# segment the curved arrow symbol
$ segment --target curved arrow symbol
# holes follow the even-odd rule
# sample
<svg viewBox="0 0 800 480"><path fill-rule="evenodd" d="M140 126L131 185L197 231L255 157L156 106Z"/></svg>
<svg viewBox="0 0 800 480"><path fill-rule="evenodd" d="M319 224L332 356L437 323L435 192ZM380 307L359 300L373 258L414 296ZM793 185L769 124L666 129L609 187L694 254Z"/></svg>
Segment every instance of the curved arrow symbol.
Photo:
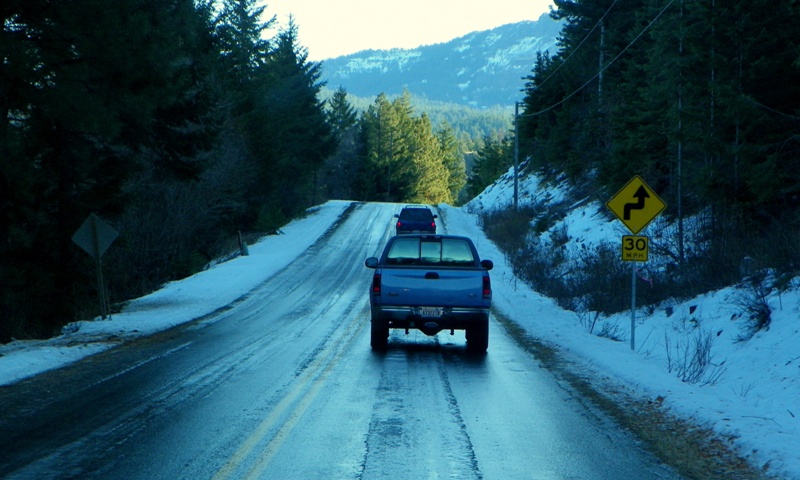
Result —
<svg viewBox="0 0 800 480"><path fill-rule="evenodd" d="M624 206L624 220L630 220L630 216L631 210L640 210L644 208L645 204L645 199L650 197L643 185L639 187L639 188L633 196L638 199L636 203L626 203Z"/></svg>

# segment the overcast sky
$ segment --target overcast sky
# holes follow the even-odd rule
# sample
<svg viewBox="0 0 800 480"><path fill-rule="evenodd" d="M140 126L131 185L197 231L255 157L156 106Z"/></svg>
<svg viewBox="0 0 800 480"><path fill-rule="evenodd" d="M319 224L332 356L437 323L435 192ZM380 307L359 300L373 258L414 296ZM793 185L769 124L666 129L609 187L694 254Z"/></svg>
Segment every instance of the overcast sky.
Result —
<svg viewBox="0 0 800 480"><path fill-rule="evenodd" d="M309 60L317 61L370 49L411 48L448 41L471 32L490 29L498 26L525 20L537 20L541 14L549 11L553 0L347 0L264 0L267 16L276 15L280 26L288 23L288 15L293 14L299 29L299 40L301 45L308 49Z"/></svg>

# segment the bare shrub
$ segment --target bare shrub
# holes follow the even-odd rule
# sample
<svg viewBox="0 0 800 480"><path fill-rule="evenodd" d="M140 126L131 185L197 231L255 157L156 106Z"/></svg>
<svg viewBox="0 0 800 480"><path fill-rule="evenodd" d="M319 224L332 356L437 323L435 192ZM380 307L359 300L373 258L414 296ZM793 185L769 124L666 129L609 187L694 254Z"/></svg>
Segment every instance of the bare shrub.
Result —
<svg viewBox="0 0 800 480"><path fill-rule="evenodd" d="M567 201L563 201L561 202L547 205L545 209L542 205L537 205L538 214L532 220L532 228L534 233L538 235L548 231L557 225L559 221L563 219L568 213L571 203Z"/></svg>
<svg viewBox="0 0 800 480"><path fill-rule="evenodd" d="M514 273L533 288L541 293L555 298L553 292L559 289L551 287L559 284L560 269L559 265L563 262L563 258L556 254L550 246L542 242L540 236L531 233L531 223L536 216L538 210L536 205L516 209L500 210L487 212L481 215L481 224L488 237L498 245L504 252L509 261L513 265Z"/></svg>
<svg viewBox="0 0 800 480"><path fill-rule="evenodd" d="M725 372L724 361L719 364L714 363L711 352L715 336L710 332L697 329L693 335L679 336L674 344L669 334L665 332L665 349L667 361L667 368L670 373L674 372L683 382L693 384L701 383L705 385L715 385Z"/></svg>
<svg viewBox="0 0 800 480"><path fill-rule="evenodd" d="M574 266L566 280L567 285L566 292L567 298L581 298L581 306L588 310L600 312L606 315L622 311L630 307L630 275L625 264L620 258L619 252L607 244L592 247L588 247L581 250L576 258L571 259Z"/></svg>
<svg viewBox="0 0 800 480"><path fill-rule="evenodd" d="M732 386L731 388L734 394L739 397L746 400L749 394L755 389L756 385L754 382L750 382L746 384L741 384L737 386Z"/></svg>
<svg viewBox="0 0 800 480"><path fill-rule="evenodd" d="M535 205L525 208L487 212L481 216L482 226L487 235L504 251L516 274L535 290L553 299L564 308L576 311L596 311L605 314L616 313L629 307L629 295L625 293L630 291L630 276L617 251L610 244L584 248L575 258L567 258L565 246L570 240L565 226L553 229L545 236L531 230L531 223L536 217L538 209Z"/></svg>
<svg viewBox="0 0 800 480"><path fill-rule="evenodd" d="M594 328L598 321L600 316L600 312L591 312L584 308L577 308L573 311L575 311L579 322L583 327L587 329L588 333L593 334Z"/></svg>
<svg viewBox="0 0 800 480"><path fill-rule="evenodd" d="M746 321L743 333L736 339L739 341L746 341L750 339L758 332L764 330L768 330L771 320L771 308L768 303L768 299L771 289L765 285L766 281L762 278L754 277L744 283L742 288L738 289L733 302L737 306L743 310Z"/></svg>
<svg viewBox="0 0 800 480"><path fill-rule="evenodd" d="M483 213L480 218L482 227L488 237L502 249L506 252L514 252L524 247L526 238L531 228L531 220L536 216L537 206L527 206L521 207L516 210L512 209L494 210Z"/></svg>
<svg viewBox="0 0 800 480"><path fill-rule="evenodd" d="M621 342L625 341L625 336L621 331L619 325L615 323L604 322L600 331L597 336L610 339L611 340Z"/></svg>

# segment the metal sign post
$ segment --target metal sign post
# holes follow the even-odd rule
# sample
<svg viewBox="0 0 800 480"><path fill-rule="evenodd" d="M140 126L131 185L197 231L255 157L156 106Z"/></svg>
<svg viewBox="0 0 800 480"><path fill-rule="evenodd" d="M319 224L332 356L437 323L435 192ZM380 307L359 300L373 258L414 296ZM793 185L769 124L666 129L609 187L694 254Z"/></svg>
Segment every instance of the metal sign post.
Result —
<svg viewBox="0 0 800 480"><path fill-rule="evenodd" d="M631 350L635 350L635 331L636 309L636 301L637 263L632 261L632 288L631 311L631 336L630 340L631 344Z"/></svg>
<svg viewBox="0 0 800 480"><path fill-rule="evenodd" d="M635 350L636 289L637 277L637 261L647 261L649 250L649 238L636 235L665 209L666 205L650 187L637 175L632 178L621 190L605 204L635 236L623 236L622 249L622 260L632 262L631 327L631 350Z"/></svg>
<svg viewBox="0 0 800 480"><path fill-rule="evenodd" d="M635 329L636 307L636 295L638 262L645 262L648 260L649 244L649 238L644 236L622 236L622 260L632 262L632 279L631 283L632 287L631 312L631 349L635 350Z"/></svg>
<svg viewBox="0 0 800 480"><path fill-rule="evenodd" d="M90 255L96 259L96 269L98 288L98 296L102 319L106 319L109 313L108 303L102 274L101 261L101 257L117 237L118 233L115 229L106 223L95 214L90 215L72 237L73 242L75 243Z"/></svg>

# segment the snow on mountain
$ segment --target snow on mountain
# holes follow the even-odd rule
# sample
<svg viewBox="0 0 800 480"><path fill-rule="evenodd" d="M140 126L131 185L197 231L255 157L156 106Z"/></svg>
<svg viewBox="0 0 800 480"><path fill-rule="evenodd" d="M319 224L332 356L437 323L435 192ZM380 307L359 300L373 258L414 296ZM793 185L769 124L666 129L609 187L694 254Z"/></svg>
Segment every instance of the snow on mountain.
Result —
<svg viewBox="0 0 800 480"><path fill-rule="evenodd" d="M323 79L333 90L341 86L352 95L371 98L383 93L389 96L400 95L405 88L414 96L424 97L430 100L463 104L481 108L497 105L510 105L520 100L525 77L531 73L538 53L553 49L562 25L545 14L536 21L524 21L466 35L444 43L423 46L413 49L369 50L323 61Z"/></svg>

